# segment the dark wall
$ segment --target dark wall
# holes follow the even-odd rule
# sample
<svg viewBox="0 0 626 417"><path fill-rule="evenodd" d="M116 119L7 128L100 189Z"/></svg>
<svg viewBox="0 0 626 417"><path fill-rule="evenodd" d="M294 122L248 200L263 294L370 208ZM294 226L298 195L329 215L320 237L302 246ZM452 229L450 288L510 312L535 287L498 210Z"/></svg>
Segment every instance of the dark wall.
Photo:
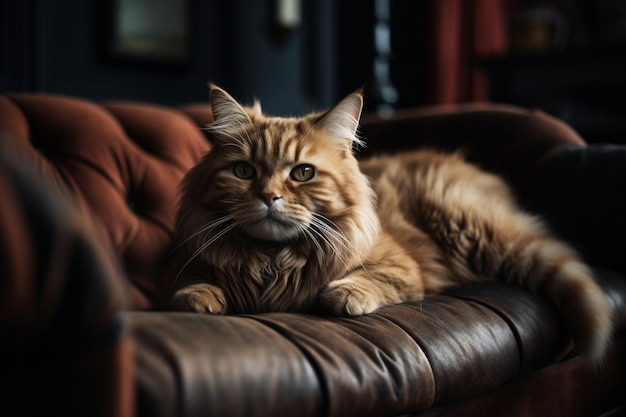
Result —
<svg viewBox="0 0 626 417"><path fill-rule="evenodd" d="M228 88L238 98L250 101L255 97L260 98L265 112L287 114L302 113L321 106L330 106L339 97L336 88L336 57L334 11L332 0L302 0L302 25L293 31L278 27L273 17L275 12L273 1L235 0L228 2L221 16L223 20L219 38L228 43L221 60L222 68L218 81Z"/></svg>
<svg viewBox="0 0 626 417"><path fill-rule="evenodd" d="M426 88L428 81L427 67L426 63L428 50L428 1L390 1L391 42L392 54L390 58L390 68L392 80L398 92L397 108L418 106L426 104ZM340 48L338 71L340 90L347 91L365 84L366 110L374 110L376 98L371 96L373 71L372 64L374 57L374 33L376 22L374 16L375 0L342 0L336 2L340 32L338 38Z"/></svg>
<svg viewBox="0 0 626 417"><path fill-rule="evenodd" d="M167 65L156 63L111 60L106 48L107 13L115 2L111 0L1 0L0 91L31 91L72 95L95 100L136 100L173 105L207 100L207 83L211 81L221 85L242 101L250 101L255 97L261 99L265 111L284 114L300 113L332 104L342 93L337 91L334 9L332 0L302 0L302 24L294 30L281 30L275 25L273 0L189 0L191 11L189 20L191 57L184 65Z"/></svg>
<svg viewBox="0 0 626 417"><path fill-rule="evenodd" d="M3 16L3 21L15 27L7 39L8 49L3 48L3 60L13 61L15 56L21 53L25 55L20 62L9 62L9 75L2 87L6 90L23 90L74 95L91 99L105 100L112 99L136 99L170 104L179 101L206 99L206 82L219 71L215 49L207 47L196 51L188 67L176 69L172 68L110 61L103 44L105 7L108 2L97 0L24 0L19 7L9 7L9 14ZM205 16L204 22L191 22L193 43L206 38L206 45L216 44L214 31L215 13L210 9L211 1L197 1L194 6L198 15ZM7 9L6 3L18 3L17 1L3 0L3 8ZM30 73L30 77L20 78L20 71Z"/></svg>

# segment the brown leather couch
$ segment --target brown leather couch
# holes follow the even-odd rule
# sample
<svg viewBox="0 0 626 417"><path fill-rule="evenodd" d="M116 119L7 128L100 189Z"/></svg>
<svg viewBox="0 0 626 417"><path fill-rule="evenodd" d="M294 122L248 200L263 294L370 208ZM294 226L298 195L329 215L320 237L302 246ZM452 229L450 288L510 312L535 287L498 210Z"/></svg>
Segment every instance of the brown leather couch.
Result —
<svg viewBox="0 0 626 417"><path fill-rule="evenodd" d="M594 204L560 206L626 177L623 163L604 178L591 162L597 153L566 125L540 112L499 105L476 105L403 111L388 119L365 116L360 133L369 143L362 155L424 146L464 150L470 159L507 177L528 209L546 214L557 231L570 239L594 265L615 311L616 328L613 346L602 366L595 368L575 354L555 308L540 296L500 283L461 286L427 300L384 308L371 315L355 318L325 317L283 313L221 317L166 311L171 279L165 271L172 240L178 182L211 146L201 127L212 120L208 105L191 105L176 109L136 103L97 103L49 95L10 94L0 97L0 310L2 362L0 388L1 415L222 416L549 416L619 415L626 411L626 270L624 266L624 222L611 212L622 204L619 189ZM577 234L589 223L614 227ZM609 159L625 151L618 147Z"/></svg>

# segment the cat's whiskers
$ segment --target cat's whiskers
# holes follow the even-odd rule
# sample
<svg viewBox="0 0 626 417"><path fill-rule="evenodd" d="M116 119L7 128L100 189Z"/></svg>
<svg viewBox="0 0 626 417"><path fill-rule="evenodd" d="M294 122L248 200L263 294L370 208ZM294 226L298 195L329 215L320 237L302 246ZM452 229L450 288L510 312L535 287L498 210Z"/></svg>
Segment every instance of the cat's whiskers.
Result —
<svg viewBox="0 0 626 417"><path fill-rule="evenodd" d="M317 213L313 213L312 223L317 226L331 234L345 249L350 251L355 252L361 257L366 256L359 249L355 244L348 239L340 228L332 221L326 217Z"/></svg>
<svg viewBox="0 0 626 417"><path fill-rule="evenodd" d="M238 226L238 224L234 222L233 222L222 230L216 234L212 236L209 240L206 240L206 236L201 247L203 251L205 249L216 241L224 235L234 228Z"/></svg>
<svg viewBox="0 0 626 417"><path fill-rule="evenodd" d="M228 221L234 221L231 215L226 215L217 218L208 223L196 231L181 242L172 250L175 251L188 242L192 239L205 232L213 230L216 227Z"/></svg>
<svg viewBox="0 0 626 417"><path fill-rule="evenodd" d="M366 273L371 276L368 270L365 266L364 261L374 264L377 264L358 248L354 243L350 241L336 224L325 216L313 212L314 215L312 224L317 224L317 227L329 233L342 245L345 250L353 252L357 254L358 263L362 269ZM342 263L346 266L346 270L351 270L346 261L342 259ZM340 256L339 251L333 248L336 254Z"/></svg>
<svg viewBox="0 0 626 417"><path fill-rule="evenodd" d="M319 253L321 254L325 252L324 251L320 243L315 236L308 228L298 225L297 224L297 228L311 240Z"/></svg>
<svg viewBox="0 0 626 417"><path fill-rule="evenodd" d="M189 209L185 211L186 212L182 214L177 221L177 224L183 224L188 216L193 210L193 208L189 208Z"/></svg>
<svg viewBox="0 0 626 417"><path fill-rule="evenodd" d="M183 241L179 246L187 242L205 231L206 235L204 238L202 243L188 259L181 268L174 279L171 286L170 291L173 289L178 279L183 272L191 263L197 257L212 244L236 227L240 225L233 220L232 216L226 215L209 223ZM233 222L214 235L210 235L210 232L216 227L230 220Z"/></svg>
<svg viewBox="0 0 626 417"><path fill-rule="evenodd" d="M313 213L313 217L311 223L316 227L312 229L321 236L332 248L335 253L340 259L346 268L346 270L352 269L347 263L347 262L341 253L345 251L356 253L357 255L358 262L364 271L369 274L363 262L363 261L368 259L367 255L363 253L355 244L350 241L336 224L326 217L317 213ZM343 250L340 251L339 248L330 241L331 237L339 245L341 245Z"/></svg>
<svg viewBox="0 0 626 417"><path fill-rule="evenodd" d="M313 234L313 233L323 240L341 262L346 270L350 269L346 260L335 244L331 241L329 237L316 228L304 229L308 236L313 240L322 255L325 252Z"/></svg>
<svg viewBox="0 0 626 417"><path fill-rule="evenodd" d="M222 200L218 200L219 203L227 205L235 205L241 203L241 200L239 199L224 200L226 199Z"/></svg>

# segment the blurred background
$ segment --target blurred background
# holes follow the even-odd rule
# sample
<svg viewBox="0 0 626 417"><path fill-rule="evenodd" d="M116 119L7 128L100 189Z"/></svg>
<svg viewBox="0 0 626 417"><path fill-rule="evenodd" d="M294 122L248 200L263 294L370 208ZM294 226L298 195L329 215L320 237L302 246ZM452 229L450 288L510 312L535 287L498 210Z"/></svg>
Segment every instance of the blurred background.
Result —
<svg viewBox="0 0 626 417"><path fill-rule="evenodd" d="M366 89L366 111L388 114L396 109L484 101L503 102L542 109L567 121L590 142L626 142L626 0L165 0L0 0L0 92L25 91L66 94L94 100L136 100L168 105L207 101L209 81L222 86L244 103L259 97L266 112L287 115L328 107L344 95L363 85Z"/></svg>

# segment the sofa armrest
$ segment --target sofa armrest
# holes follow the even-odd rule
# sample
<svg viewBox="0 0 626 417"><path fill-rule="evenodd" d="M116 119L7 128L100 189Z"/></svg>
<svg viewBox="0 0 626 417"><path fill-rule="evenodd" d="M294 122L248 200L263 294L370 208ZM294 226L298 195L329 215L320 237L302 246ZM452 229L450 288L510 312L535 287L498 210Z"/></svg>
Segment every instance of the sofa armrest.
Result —
<svg viewBox="0 0 626 417"><path fill-rule="evenodd" d="M124 294L119 271L112 259L97 241L98 234L83 212L60 196L56 188L26 169L29 163L0 142L0 231L0 362L0 402L7 415L33 416L37 415L102 416L111 415L126 416L132 413L132 384L130 343L123 334L124 326L121 313L124 302Z"/></svg>

